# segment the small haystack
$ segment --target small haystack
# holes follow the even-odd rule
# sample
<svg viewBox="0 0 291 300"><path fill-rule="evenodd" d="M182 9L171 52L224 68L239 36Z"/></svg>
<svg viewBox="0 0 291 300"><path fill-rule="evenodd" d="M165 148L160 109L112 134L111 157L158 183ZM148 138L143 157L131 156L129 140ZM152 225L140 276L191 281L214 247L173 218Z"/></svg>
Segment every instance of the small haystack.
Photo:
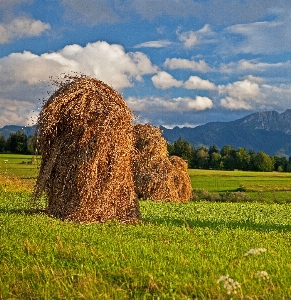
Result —
<svg viewBox="0 0 291 300"><path fill-rule="evenodd" d="M182 159L174 157L170 159L168 154L166 141L162 136L160 129L148 124L144 125L138 124L134 126L135 144L136 152L137 152L134 164L134 173L135 189L139 199L149 199L157 201L169 201L176 202L189 201L192 194L192 189L190 179L187 170L187 163L182 160Z"/></svg>
<svg viewBox="0 0 291 300"><path fill-rule="evenodd" d="M190 177L187 171L188 170L188 166L187 162L183 159L177 156L170 156L169 159L175 171L173 173L173 179L179 199L182 199L182 201L187 201L191 199L192 195L192 186L191 182Z"/></svg>
<svg viewBox="0 0 291 300"><path fill-rule="evenodd" d="M45 192L48 198L48 213L58 218L80 222L101 222L114 219L123 222L136 222L139 218L138 202L135 194L132 170L133 144L133 136L132 115L121 95L104 83L96 79L85 77L74 77L65 83L52 95L44 105L39 117L37 126L42 156L42 161L35 189L36 200Z"/></svg>

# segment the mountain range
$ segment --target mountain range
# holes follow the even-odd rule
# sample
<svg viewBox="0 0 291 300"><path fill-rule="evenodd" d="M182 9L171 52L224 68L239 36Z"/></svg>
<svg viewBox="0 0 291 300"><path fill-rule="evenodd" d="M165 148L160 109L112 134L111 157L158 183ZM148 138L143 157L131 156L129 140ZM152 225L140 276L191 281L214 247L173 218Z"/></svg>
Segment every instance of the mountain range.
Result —
<svg viewBox="0 0 291 300"><path fill-rule="evenodd" d="M181 128L175 127L172 129L168 129L162 126L163 135L168 142L172 143L180 137L184 140L186 140L193 146L197 148L204 146L208 147L215 144L220 149L226 145L234 146L235 150L242 146L248 150L263 151L268 155L291 156L291 108L282 113L275 111L260 112L251 114L243 118L234 121L226 122L212 122L192 128L186 127Z"/></svg>
<svg viewBox="0 0 291 300"><path fill-rule="evenodd" d="M275 111L260 112L251 114L243 118L228 122L212 122L192 128L186 127L181 128L177 127L170 129L164 127L160 127L166 140L171 143L181 138L188 141L193 146L199 148L203 146L207 147L215 145L220 149L227 144L237 149L242 146L248 150L252 149L257 152L262 151L269 155L287 156L291 156L291 108L282 113ZM19 131L26 133L27 136L33 135L35 131L35 126L27 126L7 125L0 129L0 136L2 135L7 139L10 134Z"/></svg>

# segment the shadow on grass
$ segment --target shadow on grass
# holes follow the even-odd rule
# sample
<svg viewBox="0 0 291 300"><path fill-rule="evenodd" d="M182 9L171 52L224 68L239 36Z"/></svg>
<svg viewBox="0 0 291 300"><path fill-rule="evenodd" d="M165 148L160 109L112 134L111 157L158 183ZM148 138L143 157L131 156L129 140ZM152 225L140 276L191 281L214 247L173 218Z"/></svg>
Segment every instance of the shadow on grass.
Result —
<svg viewBox="0 0 291 300"><path fill-rule="evenodd" d="M221 230L222 228L235 229L249 230L264 231L268 232L269 231L287 232L291 231L291 224L286 225L274 224L260 224L249 220L238 222L240 221L224 221L202 220L191 220L187 219L169 218L166 217L162 218L143 218L143 222L156 225L165 225L181 227L186 225L193 229L196 228L209 228L215 230Z"/></svg>
<svg viewBox="0 0 291 300"><path fill-rule="evenodd" d="M13 208L0 208L0 214L5 213L19 215L27 215L27 216L39 214L47 214L46 210L44 209L31 209L21 208L17 209Z"/></svg>
<svg viewBox="0 0 291 300"><path fill-rule="evenodd" d="M291 224L284 225L278 224L260 224L255 222L250 219L243 221L223 221L203 220L195 219L197 220L189 219L165 217L152 217L150 218L142 218L142 222L145 224L172 226L181 227L186 225L193 229L196 228L209 228L215 230L221 230L222 228L233 229L264 231L269 232L269 231L286 232L291 232ZM29 209L21 208L17 209L9 208L0 208L0 214L5 213L17 215L24 215L28 216L35 215L48 215L46 209Z"/></svg>

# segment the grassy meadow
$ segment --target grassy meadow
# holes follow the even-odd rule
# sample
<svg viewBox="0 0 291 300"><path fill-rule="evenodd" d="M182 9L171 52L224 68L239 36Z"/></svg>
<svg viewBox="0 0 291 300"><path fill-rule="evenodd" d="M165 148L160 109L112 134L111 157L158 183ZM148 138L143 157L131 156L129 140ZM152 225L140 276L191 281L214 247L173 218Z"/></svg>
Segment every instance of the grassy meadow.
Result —
<svg viewBox="0 0 291 300"><path fill-rule="evenodd" d="M32 163L31 156L0 155L0 299L291 299L291 205L288 200L291 196L291 173L268 173L189 170L193 187L213 193L221 193L243 191L251 197L254 201L230 203L200 201L178 204L147 201L139 201L143 220L139 224L127 225L110 222L102 224L76 224L57 220L31 208L30 196L37 173L37 163Z"/></svg>

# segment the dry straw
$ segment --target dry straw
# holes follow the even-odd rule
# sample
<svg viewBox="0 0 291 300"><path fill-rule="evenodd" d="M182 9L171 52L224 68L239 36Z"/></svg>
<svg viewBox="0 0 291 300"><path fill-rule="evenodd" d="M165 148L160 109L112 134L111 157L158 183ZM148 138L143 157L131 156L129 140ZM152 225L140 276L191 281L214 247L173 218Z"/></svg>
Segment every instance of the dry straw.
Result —
<svg viewBox="0 0 291 300"><path fill-rule="evenodd" d="M192 195L192 188L190 178L187 172L187 163L182 159L178 157L169 157L167 149L167 145L166 141L162 136L161 130L149 124L143 125L137 123L134 127L135 144L136 152L134 167L134 173L135 189L139 199L149 199L157 201L167 201L176 202L189 201Z"/></svg>
<svg viewBox="0 0 291 300"><path fill-rule="evenodd" d="M71 220L79 222L101 222L114 219L123 222L136 222L140 216L137 198L135 193L132 170L133 144L133 134L132 115L121 95L104 83L96 79L85 77L69 77L66 81L60 84L59 88L48 100L44 105L38 119L37 132L41 147L42 160L34 194L37 200L44 192L48 198L48 213L53 216L65 220Z"/></svg>

